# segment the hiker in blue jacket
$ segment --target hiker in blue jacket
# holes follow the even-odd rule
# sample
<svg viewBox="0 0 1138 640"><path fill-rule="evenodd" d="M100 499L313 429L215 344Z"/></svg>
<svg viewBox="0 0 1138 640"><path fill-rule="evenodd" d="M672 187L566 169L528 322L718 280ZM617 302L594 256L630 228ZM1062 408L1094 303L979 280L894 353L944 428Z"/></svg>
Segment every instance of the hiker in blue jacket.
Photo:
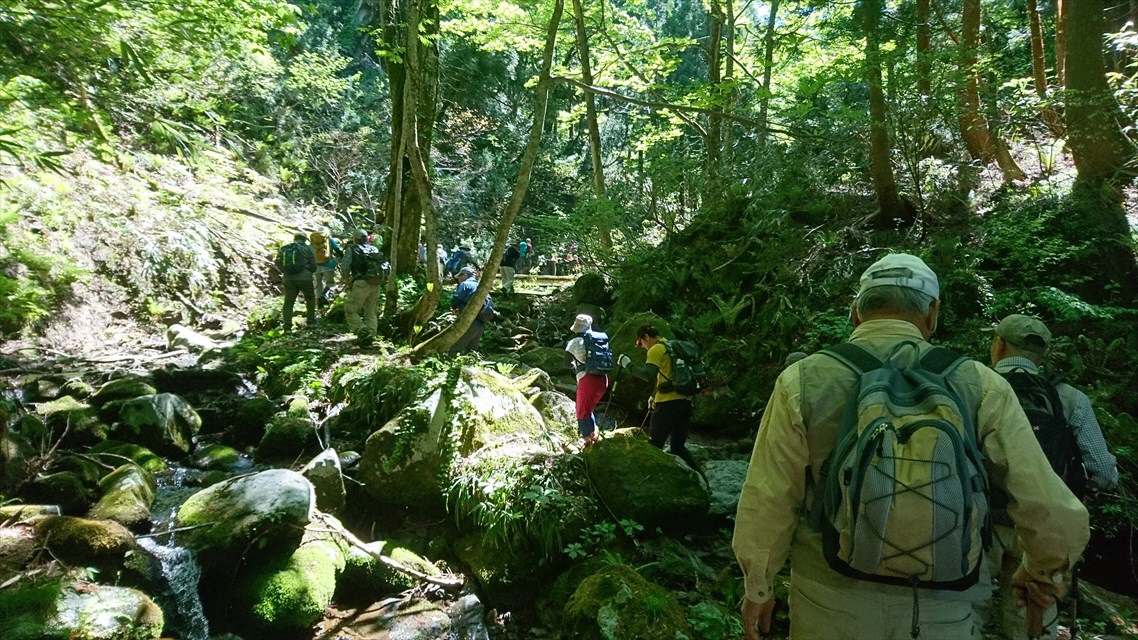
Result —
<svg viewBox="0 0 1138 640"><path fill-rule="evenodd" d="M291 332L294 307L297 296L303 294L305 301L307 326L314 326L317 322L315 311L316 306L314 280L313 276L317 268L316 256L308 241L308 237L303 233L296 233L293 238L293 242L285 245L278 251L274 263L283 275L284 303L282 317L283 332Z"/></svg>
<svg viewBox="0 0 1138 640"><path fill-rule="evenodd" d="M485 323L493 318L493 304L488 294L481 311L464 335L449 349L447 353L456 354L477 349L485 329ZM458 284L452 297L451 310L456 315L462 311L472 298L478 287L479 282L475 275L474 267L467 265L458 270L456 277Z"/></svg>

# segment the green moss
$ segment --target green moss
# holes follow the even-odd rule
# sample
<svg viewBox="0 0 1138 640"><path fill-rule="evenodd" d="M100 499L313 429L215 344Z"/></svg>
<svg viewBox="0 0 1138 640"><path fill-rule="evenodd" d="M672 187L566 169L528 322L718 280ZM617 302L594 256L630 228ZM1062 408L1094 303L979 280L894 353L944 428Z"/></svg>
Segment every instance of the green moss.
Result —
<svg viewBox="0 0 1138 640"><path fill-rule="evenodd" d="M258 460L270 460L286 458L293 458L302 454L306 451L314 450L317 442L314 426L309 417L297 417L289 415L278 415L272 419L256 450L256 456Z"/></svg>
<svg viewBox="0 0 1138 640"><path fill-rule="evenodd" d="M109 556L120 556L135 547L133 535L121 525L115 522L64 516L47 516L33 520L38 541L43 544L57 557L80 561Z"/></svg>
<svg viewBox="0 0 1138 640"><path fill-rule="evenodd" d="M669 592L644 580L634 569L626 565L619 564L607 566L583 581L565 606L565 619L563 629L567 636L584 640L639 640L643 638L666 638L670 640L689 640L695 636L686 620L684 611Z"/></svg>
<svg viewBox="0 0 1138 640"><path fill-rule="evenodd" d="M193 464L200 469L213 470L235 470L245 464L239 451L231 447L215 443L196 449L192 456Z"/></svg>
<svg viewBox="0 0 1138 640"><path fill-rule="evenodd" d="M251 576L241 590L247 590L252 600L250 611L252 625L267 633L288 635L307 630L321 618L335 591L336 574L344 568L344 558L337 546L326 540L313 540L299 546L282 568Z"/></svg>
<svg viewBox="0 0 1138 640"><path fill-rule="evenodd" d="M112 459L116 457L125 458L132 461L151 474L160 474L165 472L167 468L165 461L151 450L140 445L113 440L106 440L93 447L91 452L95 454L106 454L106 458L98 456L100 460L117 463Z"/></svg>

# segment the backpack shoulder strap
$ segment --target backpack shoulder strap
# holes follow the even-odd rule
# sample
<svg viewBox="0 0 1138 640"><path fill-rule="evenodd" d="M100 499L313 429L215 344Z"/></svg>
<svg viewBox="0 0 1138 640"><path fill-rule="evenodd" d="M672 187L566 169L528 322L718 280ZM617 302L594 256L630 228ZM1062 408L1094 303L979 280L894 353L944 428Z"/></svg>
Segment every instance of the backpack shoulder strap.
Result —
<svg viewBox="0 0 1138 640"><path fill-rule="evenodd" d="M947 376L964 362L969 359L944 347L936 346L924 353L921 359L922 367L929 371L940 375Z"/></svg>
<svg viewBox="0 0 1138 640"><path fill-rule="evenodd" d="M843 342L821 350L820 352L836 360L859 375L881 367L882 361L862 347L850 342Z"/></svg>

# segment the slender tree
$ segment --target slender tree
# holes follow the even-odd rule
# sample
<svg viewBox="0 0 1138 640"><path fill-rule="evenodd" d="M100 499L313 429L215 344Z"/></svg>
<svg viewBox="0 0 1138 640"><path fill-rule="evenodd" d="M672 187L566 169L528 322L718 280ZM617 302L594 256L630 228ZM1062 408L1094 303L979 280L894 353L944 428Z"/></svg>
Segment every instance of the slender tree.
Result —
<svg viewBox="0 0 1138 640"><path fill-rule="evenodd" d="M917 20L916 35L916 67L918 91L922 98L927 99L932 96L931 67L932 48L931 41L930 8L931 0L917 0L916 16Z"/></svg>
<svg viewBox="0 0 1138 640"><path fill-rule="evenodd" d="M1028 18L1031 47L1033 85L1037 95L1043 102L1041 114L1043 121L1050 131L1058 138L1066 134L1061 119L1054 107L1049 102L1049 95L1042 24L1036 0L1027 0L1026 6Z"/></svg>
<svg viewBox="0 0 1138 640"><path fill-rule="evenodd" d="M1004 141L991 130L982 113L979 86L980 81L977 68L981 14L981 0L964 0L962 7L961 56L961 72L964 77L961 99L960 126L965 145L972 157L986 163L995 160L1000 167L1005 181L1024 179L1024 173L1016 163Z"/></svg>
<svg viewBox="0 0 1138 640"><path fill-rule="evenodd" d="M879 25L882 8L882 0L865 0L862 5L864 30L866 39L865 60L869 98L871 132L870 139L871 170L879 208L879 222L886 227L911 219L899 194L892 166L890 137L888 129L886 104L882 83Z"/></svg>
<svg viewBox="0 0 1138 640"><path fill-rule="evenodd" d="M764 47L762 85L758 119L759 123L758 142L760 147L765 145L768 137L767 125L769 116L769 108L771 97L771 83L776 39L775 39L778 11L781 0L771 0L764 37Z"/></svg>
<svg viewBox="0 0 1138 640"><path fill-rule="evenodd" d="M451 347L473 323L493 285L493 281L513 224L521 208L528 188L534 165L540 146L551 89L554 83L551 72L558 28L564 8L564 0L555 0L546 37L539 79L536 90L533 122L524 152L519 165L517 177L510 201L500 220L494 246L487 260L482 279L472 298L452 325L441 333L416 347L414 352L417 356L445 351Z"/></svg>
<svg viewBox="0 0 1138 640"><path fill-rule="evenodd" d="M606 214L609 208L606 190L601 142L595 95L585 90L584 94L589 145L593 174L593 184L597 210L597 228L601 250L606 254L610 253L612 248L612 239L610 227ZM572 0L573 10L576 28L576 41L583 82L587 85L593 85L593 78L589 43L581 0Z"/></svg>

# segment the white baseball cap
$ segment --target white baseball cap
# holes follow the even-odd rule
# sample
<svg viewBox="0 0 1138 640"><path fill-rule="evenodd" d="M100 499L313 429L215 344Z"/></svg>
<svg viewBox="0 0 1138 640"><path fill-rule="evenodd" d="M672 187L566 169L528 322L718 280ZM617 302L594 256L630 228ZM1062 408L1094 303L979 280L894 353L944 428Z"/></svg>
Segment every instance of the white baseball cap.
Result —
<svg viewBox="0 0 1138 640"><path fill-rule="evenodd" d="M593 321L592 317L586 314L578 314L575 318L570 328L571 331L576 332L582 332L590 330Z"/></svg>
<svg viewBox="0 0 1138 640"><path fill-rule="evenodd" d="M918 257L904 253L896 253L885 256L866 269L860 279L859 295L872 288L882 286L896 286L908 288L923 292L935 299L939 299L939 283L936 274Z"/></svg>

